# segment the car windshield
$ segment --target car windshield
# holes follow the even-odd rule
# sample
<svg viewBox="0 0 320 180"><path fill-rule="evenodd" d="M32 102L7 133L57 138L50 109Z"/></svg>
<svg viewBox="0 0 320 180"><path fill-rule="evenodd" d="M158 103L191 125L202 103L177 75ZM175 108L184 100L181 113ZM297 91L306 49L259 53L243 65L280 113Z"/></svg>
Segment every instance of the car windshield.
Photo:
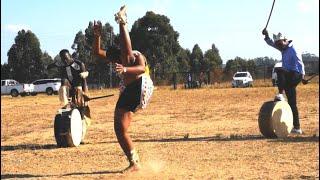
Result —
<svg viewBox="0 0 320 180"><path fill-rule="evenodd" d="M246 77L247 75L247 73L237 73L233 76L236 77Z"/></svg>

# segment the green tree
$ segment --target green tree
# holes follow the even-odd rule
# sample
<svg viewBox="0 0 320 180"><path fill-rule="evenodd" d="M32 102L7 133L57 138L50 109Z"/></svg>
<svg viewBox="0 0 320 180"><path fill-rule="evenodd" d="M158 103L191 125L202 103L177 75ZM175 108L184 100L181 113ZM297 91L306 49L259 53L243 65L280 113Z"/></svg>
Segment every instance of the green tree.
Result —
<svg viewBox="0 0 320 180"><path fill-rule="evenodd" d="M11 67L6 63L2 64L1 65L1 79L10 79L12 76Z"/></svg>
<svg viewBox="0 0 320 180"><path fill-rule="evenodd" d="M30 31L21 30L15 38L15 43L12 45L7 54L8 56L8 64L12 67L13 71L13 78L21 82L30 82L36 79L43 77L44 73L44 68L43 64L41 60L42 54L39 41L35 34Z"/></svg>
<svg viewBox="0 0 320 180"><path fill-rule="evenodd" d="M190 63L189 65L190 60L189 55L190 51L188 50L184 50L186 49L181 48L177 55L178 71L179 72L189 72L190 70Z"/></svg>
<svg viewBox="0 0 320 180"><path fill-rule="evenodd" d="M92 63L90 62L92 61L91 54L91 46L90 46L87 44L85 35L81 32L83 31L79 31L76 35L74 39L73 45L70 47L75 51L77 59L81 61L86 64Z"/></svg>
<svg viewBox="0 0 320 180"><path fill-rule="evenodd" d="M85 30L85 32L84 37L82 33L78 33L75 39L73 47L74 46L78 48L76 50L79 55L79 59L83 61L87 59L86 64L86 65L90 72L90 74L88 78L93 82L98 83L104 83L109 84L109 74L112 73L114 77L114 73L109 71L111 70L108 67L112 64L106 64L105 61L96 56L92 54L92 46L94 38L93 31L93 22L89 22L88 26ZM106 50L111 46L118 46L119 48L119 36L114 34L114 28L108 23L102 26L101 44L101 48Z"/></svg>
<svg viewBox="0 0 320 180"><path fill-rule="evenodd" d="M51 56L45 51L42 55L41 60L45 68L44 69L44 77L42 78L58 78L60 76L59 71L57 68L53 68L49 70L46 69L46 67L50 64L54 62Z"/></svg>
<svg viewBox="0 0 320 180"><path fill-rule="evenodd" d="M257 72L257 70L254 60L248 60L247 63L247 68L246 68L248 72L249 70L250 74L252 74L253 77Z"/></svg>
<svg viewBox="0 0 320 180"><path fill-rule="evenodd" d="M201 49L198 44L195 44L192 50L192 52L190 56L190 61L191 71L194 72L199 72L201 69L201 64L203 64L203 53Z"/></svg>
<svg viewBox="0 0 320 180"><path fill-rule="evenodd" d="M228 60L226 64L225 70L224 70L227 75L229 75L229 76L234 74L235 72L240 71L246 71L247 69L247 65L246 60L239 57L234 58L236 59Z"/></svg>
<svg viewBox="0 0 320 180"><path fill-rule="evenodd" d="M164 62L163 63L163 72L168 73L173 73L178 72L178 68L179 64L175 56L171 56L167 58L166 58Z"/></svg>
<svg viewBox="0 0 320 180"><path fill-rule="evenodd" d="M276 62L277 60L274 59L270 57L265 56L267 57L259 57L252 59L255 63L257 67L258 66L273 66Z"/></svg>
<svg viewBox="0 0 320 180"><path fill-rule="evenodd" d="M202 71L210 71L214 68L220 68L222 64L222 60L220 56L219 51L214 44L212 44L212 48L206 51L204 55L204 58L202 64Z"/></svg>
<svg viewBox="0 0 320 180"><path fill-rule="evenodd" d="M154 12L148 11L144 17L140 18L136 21L134 23L131 29L130 35L131 37L133 48L138 50L145 54L150 66L153 71L157 64L163 65L164 60L166 65L168 63L167 60L171 59L172 60L176 60L175 58L171 58L171 56L176 56L180 49L180 44L179 46L178 39L179 35L177 31L174 31L173 27L171 26L169 18L163 15L155 14ZM172 62L172 66L178 63Z"/></svg>

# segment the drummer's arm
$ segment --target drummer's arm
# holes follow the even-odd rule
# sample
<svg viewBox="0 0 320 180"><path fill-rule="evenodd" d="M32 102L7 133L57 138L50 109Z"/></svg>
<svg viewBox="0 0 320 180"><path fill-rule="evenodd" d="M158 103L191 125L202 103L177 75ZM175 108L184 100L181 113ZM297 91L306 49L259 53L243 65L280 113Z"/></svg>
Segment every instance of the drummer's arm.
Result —
<svg viewBox="0 0 320 180"><path fill-rule="evenodd" d="M88 91L87 80L85 79L83 79L83 83L82 88L85 94L86 93L87 95Z"/></svg>
<svg viewBox="0 0 320 180"><path fill-rule="evenodd" d="M81 69L82 73L80 73L80 75L82 79L82 89L84 93L88 93L88 88L87 81L86 79L89 74L89 73L86 69L84 63L81 63Z"/></svg>

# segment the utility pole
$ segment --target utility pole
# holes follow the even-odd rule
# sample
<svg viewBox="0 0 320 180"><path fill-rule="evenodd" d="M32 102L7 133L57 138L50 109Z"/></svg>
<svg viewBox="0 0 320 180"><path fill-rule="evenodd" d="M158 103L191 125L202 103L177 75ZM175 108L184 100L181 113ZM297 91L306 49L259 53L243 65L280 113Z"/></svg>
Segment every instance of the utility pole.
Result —
<svg viewBox="0 0 320 180"><path fill-rule="evenodd" d="M264 83L266 79L266 62L264 62Z"/></svg>
<svg viewBox="0 0 320 180"><path fill-rule="evenodd" d="M110 61L109 66L109 87L112 88L112 64ZM110 35L109 33L110 37L110 46L114 45L113 44L112 37L113 39L112 33L112 29L110 29Z"/></svg>

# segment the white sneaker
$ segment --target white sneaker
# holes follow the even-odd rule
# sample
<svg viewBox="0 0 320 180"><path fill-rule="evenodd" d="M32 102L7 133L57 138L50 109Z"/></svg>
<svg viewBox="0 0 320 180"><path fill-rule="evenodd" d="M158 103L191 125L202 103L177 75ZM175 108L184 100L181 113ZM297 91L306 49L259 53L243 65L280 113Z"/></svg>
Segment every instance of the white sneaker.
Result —
<svg viewBox="0 0 320 180"><path fill-rule="evenodd" d="M293 128L291 131L292 134L302 134L302 130L299 128L300 129Z"/></svg>
<svg viewBox="0 0 320 180"><path fill-rule="evenodd" d="M274 101L285 101L285 96L284 98L283 94L277 94L274 99Z"/></svg>

